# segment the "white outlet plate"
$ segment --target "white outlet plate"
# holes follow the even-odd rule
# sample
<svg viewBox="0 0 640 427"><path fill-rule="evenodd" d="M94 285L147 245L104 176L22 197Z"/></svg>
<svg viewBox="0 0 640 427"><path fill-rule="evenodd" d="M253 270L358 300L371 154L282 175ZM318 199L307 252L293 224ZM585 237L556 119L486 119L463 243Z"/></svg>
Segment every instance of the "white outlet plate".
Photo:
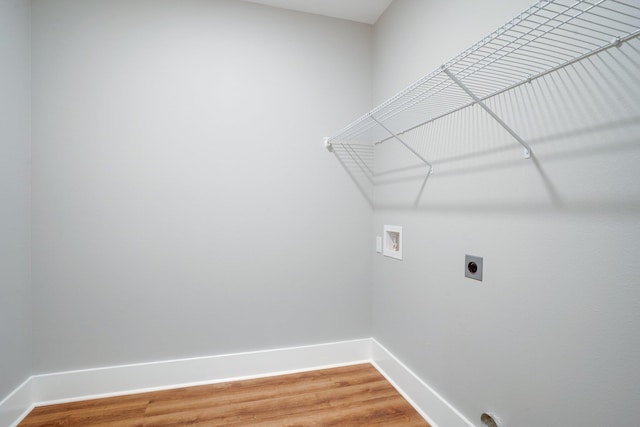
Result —
<svg viewBox="0 0 640 427"><path fill-rule="evenodd" d="M383 244L383 255L400 260L402 260L403 256L402 249L403 240L402 233L402 227L400 226L384 225Z"/></svg>
<svg viewBox="0 0 640 427"><path fill-rule="evenodd" d="M382 253L383 249L382 241L382 237L380 236L376 236L376 252L378 253Z"/></svg>

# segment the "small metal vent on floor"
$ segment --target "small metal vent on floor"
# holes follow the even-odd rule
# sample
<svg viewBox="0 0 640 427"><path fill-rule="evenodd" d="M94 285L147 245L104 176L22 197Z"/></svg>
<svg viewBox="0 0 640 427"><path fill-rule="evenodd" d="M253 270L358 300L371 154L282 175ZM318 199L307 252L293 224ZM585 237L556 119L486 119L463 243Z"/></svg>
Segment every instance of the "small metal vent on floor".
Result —
<svg viewBox="0 0 640 427"><path fill-rule="evenodd" d="M497 418L493 415L486 412L482 414L480 420L481 418L482 425L485 427L500 427L500 424L498 424Z"/></svg>

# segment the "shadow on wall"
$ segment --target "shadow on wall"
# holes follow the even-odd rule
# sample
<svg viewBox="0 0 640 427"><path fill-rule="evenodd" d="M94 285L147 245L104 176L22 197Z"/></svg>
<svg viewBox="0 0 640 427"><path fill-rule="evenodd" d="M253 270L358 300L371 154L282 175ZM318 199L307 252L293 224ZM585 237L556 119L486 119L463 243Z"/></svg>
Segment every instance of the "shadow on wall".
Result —
<svg viewBox="0 0 640 427"><path fill-rule="evenodd" d="M379 209L481 212L608 212L626 214L640 212L640 188L637 184L640 176L640 43L635 37L616 49L609 49L490 98L484 102L533 148L531 159L524 159L523 149L511 135L477 105L470 106L404 133L402 139L414 150L433 164L433 174L429 175L427 166L394 138L373 145L362 143L334 145L334 154L371 205Z"/></svg>

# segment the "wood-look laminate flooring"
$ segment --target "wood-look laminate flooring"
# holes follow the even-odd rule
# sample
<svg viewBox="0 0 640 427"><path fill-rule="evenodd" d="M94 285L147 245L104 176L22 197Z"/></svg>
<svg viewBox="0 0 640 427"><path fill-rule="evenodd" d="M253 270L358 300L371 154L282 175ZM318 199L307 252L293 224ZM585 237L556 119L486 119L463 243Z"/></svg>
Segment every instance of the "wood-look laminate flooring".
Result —
<svg viewBox="0 0 640 427"><path fill-rule="evenodd" d="M50 426L150 427L163 426L397 426L414 426L429 427L429 425L415 410L370 363L351 366L271 377L151 392L108 398L37 407L20 423L19 427Z"/></svg>

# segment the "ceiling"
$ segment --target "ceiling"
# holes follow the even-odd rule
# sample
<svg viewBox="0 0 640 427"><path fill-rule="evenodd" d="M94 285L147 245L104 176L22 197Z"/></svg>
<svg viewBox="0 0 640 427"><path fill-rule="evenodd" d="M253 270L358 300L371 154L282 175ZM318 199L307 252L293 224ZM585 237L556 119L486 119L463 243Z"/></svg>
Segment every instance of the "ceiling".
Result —
<svg viewBox="0 0 640 427"><path fill-rule="evenodd" d="M286 9L349 20L369 24L374 24L390 4L393 0L242 0L250 2Z"/></svg>

